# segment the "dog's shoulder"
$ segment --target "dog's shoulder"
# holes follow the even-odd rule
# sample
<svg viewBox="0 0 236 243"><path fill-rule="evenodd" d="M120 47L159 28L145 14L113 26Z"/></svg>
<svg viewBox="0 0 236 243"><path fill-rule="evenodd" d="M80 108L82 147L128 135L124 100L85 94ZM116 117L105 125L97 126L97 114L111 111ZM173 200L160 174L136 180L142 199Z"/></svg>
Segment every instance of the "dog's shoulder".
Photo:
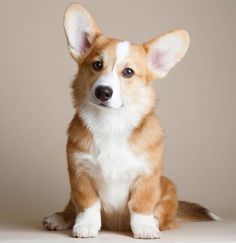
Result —
<svg viewBox="0 0 236 243"><path fill-rule="evenodd" d="M86 152L87 151L89 150L92 143L92 136L89 130L83 121L78 114L75 114L71 122L70 123L67 131L68 137L67 147L73 147L73 149Z"/></svg>

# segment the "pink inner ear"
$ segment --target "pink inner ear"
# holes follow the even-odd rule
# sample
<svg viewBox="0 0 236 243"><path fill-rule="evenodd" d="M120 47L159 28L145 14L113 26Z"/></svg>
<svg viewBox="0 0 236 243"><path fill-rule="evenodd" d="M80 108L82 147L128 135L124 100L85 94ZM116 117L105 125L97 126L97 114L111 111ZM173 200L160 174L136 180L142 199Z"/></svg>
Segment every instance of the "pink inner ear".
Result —
<svg viewBox="0 0 236 243"><path fill-rule="evenodd" d="M162 56L163 54L159 52L161 51L152 51L151 56L150 54L150 59L151 65L155 68L161 68L162 66L162 61L161 63Z"/></svg>
<svg viewBox="0 0 236 243"><path fill-rule="evenodd" d="M166 48L165 50L161 50L155 49L151 51L150 56L150 62L153 68L161 70L165 70L167 67L167 70L169 65L173 60L174 56L173 55L173 51L172 53L171 48Z"/></svg>
<svg viewBox="0 0 236 243"><path fill-rule="evenodd" d="M81 43L81 49L83 52L90 48L91 46L91 44L88 39L88 33L86 32L82 32L81 35L81 41L82 45Z"/></svg>

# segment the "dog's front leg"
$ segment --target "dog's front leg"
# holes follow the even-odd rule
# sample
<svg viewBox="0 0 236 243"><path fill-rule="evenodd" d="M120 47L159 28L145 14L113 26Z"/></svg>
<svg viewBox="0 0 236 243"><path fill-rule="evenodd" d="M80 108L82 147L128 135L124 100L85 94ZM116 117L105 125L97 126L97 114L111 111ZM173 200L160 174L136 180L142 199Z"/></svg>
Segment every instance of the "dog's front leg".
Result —
<svg viewBox="0 0 236 243"><path fill-rule="evenodd" d="M101 207L100 201L97 195L94 184L93 180L88 174L83 166L81 166L70 171L71 193L71 197L73 202L76 209L76 214L75 223L73 227L73 231L72 232L74 237L83 238L96 237L98 233L101 228L101 215L100 211Z"/></svg>
<svg viewBox="0 0 236 243"><path fill-rule="evenodd" d="M154 216L154 209L160 198L160 173L156 173L158 174L153 174L149 176L139 176L136 180L132 188L131 187L131 192L130 199L128 204L130 212L130 222L131 228L135 238L148 239L160 238L160 233L158 220Z"/></svg>

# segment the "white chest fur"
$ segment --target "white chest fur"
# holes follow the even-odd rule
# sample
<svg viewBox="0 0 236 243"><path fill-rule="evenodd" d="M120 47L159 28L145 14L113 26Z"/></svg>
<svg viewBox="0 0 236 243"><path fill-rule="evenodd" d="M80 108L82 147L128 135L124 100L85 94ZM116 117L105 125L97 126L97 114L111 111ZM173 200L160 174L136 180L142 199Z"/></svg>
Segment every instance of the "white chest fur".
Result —
<svg viewBox="0 0 236 243"><path fill-rule="evenodd" d="M132 129L127 120L124 123L124 117L121 116L122 114L115 113L112 115L104 113L96 113L95 109L93 112L84 112L83 114L87 124L93 136L93 144L91 150L87 153L82 153L78 152L74 155L76 163L78 166L82 165L87 167L90 174L95 178L100 199L101 200L103 209L108 212L119 211L126 207L128 197L131 183L138 174L143 173L148 173L149 169L148 164L143 156L135 154L130 147L128 140Z"/></svg>
<svg viewBox="0 0 236 243"><path fill-rule="evenodd" d="M104 210L109 212L122 210L126 205L129 193L130 185L135 177L140 173L145 173L149 170L145 159L136 155L131 149L127 141L127 137L122 136L119 134L101 134L99 133L94 135L94 143L90 153L75 153L76 162L78 166L82 165L87 167L91 176L95 178L100 199Z"/></svg>

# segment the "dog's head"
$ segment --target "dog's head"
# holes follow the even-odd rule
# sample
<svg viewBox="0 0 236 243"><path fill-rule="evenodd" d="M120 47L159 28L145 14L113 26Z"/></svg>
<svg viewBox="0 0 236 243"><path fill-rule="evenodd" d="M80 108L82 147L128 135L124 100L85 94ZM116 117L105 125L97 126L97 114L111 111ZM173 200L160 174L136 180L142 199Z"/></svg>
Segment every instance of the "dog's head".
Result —
<svg viewBox="0 0 236 243"><path fill-rule="evenodd" d="M118 109L136 103L141 103L154 98L151 86L151 81L165 77L174 65L180 61L187 51L189 43L189 37L187 32L183 30L177 30L155 38L143 44L134 44L129 42L105 37L99 29L91 16L84 8L77 4L73 4L68 7L65 14L64 25L70 52L73 58L79 64L79 72L74 84L74 98L80 102L85 102L100 109L109 108Z"/></svg>

